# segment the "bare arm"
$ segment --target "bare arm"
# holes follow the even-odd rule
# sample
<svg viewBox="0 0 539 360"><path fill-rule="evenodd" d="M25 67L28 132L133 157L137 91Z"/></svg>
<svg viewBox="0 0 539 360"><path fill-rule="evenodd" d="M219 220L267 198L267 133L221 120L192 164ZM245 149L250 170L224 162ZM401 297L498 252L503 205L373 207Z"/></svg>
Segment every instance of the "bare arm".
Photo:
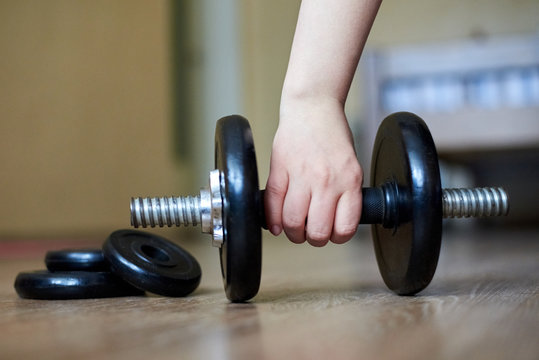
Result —
<svg viewBox="0 0 539 360"><path fill-rule="evenodd" d="M344 105L358 61L380 4L382 0L303 0L301 7L288 68L282 92L279 127L275 136L265 202L268 226L273 234L278 234L283 229L291 241L298 243L306 241L315 246L323 246L330 240L336 243L342 243L350 239L356 231L361 211L361 187L363 175L354 150L352 137L344 112Z"/></svg>

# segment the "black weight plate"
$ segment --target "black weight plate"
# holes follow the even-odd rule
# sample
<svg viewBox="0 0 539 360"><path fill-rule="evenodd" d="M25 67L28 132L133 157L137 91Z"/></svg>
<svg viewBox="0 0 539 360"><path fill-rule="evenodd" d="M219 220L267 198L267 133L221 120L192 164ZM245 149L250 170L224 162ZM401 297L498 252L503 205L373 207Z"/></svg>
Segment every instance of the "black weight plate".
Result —
<svg viewBox="0 0 539 360"><path fill-rule="evenodd" d="M40 271L19 273L14 284L16 291L21 298L48 300L57 300L80 299L132 296L137 296L144 295L144 292L130 285L110 272L87 272L83 271L63 272L51 272L44 270Z"/></svg>
<svg viewBox="0 0 539 360"><path fill-rule="evenodd" d="M50 271L110 271L110 266L104 257L101 249L79 249L75 250L67 249L66 250L48 251L45 257L46 268Z"/></svg>
<svg viewBox="0 0 539 360"><path fill-rule="evenodd" d="M374 245L379 268L386 285L399 295L412 295L424 289L430 282L435 272L438 260L441 242L442 214L442 196L440 174L437 153L431 134L423 120L411 113L402 112L390 115L380 125L376 138L372 156L371 181L372 186L380 186L389 182L396 182L399 202L398 213L399 223L389 229L377 224L372 226Z"/></svg>
<svg viewBox="0 0 539 360"><path fill-rule="evenodd" d="M220 250L221 268L226 295L231 302L244 302L255 296L259 289L261 274L262 247L261 242L261 221L259 216L260 200L260 195L255 151L252 134L248 121L241 116L233 115L221 119L217 122L215 137L215 167L221 171L221 188L223 204L223 218L224 240Z"/></svg>
<svg viewBox="0 0 539 360"><path fill-rule="evenodd" d="M184 249L162 237L149 233L133 230L119 230L112 233L103 245L104 256L111 265L112 272L139 289L165 296L178 297L187 295L196 289L200 282L201 276L201 269L196 259Z"/></svg>

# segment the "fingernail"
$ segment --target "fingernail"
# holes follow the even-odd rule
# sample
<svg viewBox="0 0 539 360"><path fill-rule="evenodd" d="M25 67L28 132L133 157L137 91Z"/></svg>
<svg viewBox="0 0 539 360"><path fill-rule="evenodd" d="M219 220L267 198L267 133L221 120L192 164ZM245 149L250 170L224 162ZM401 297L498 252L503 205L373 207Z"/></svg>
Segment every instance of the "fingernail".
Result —
<svg viewBox="0 0 539 360"><path fill-rule="evenodd" d="M271 233L275 236L279 235L280 234L282 230L280 226L278 225L273 225L271 228Z"/></svg>

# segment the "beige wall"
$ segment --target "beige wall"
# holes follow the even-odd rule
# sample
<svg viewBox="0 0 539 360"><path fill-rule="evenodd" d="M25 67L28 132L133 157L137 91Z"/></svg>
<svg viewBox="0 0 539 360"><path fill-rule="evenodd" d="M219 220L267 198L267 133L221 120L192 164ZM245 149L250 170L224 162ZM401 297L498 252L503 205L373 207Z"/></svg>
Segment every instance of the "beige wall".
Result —
<svg viewBox="0 0 539 360"><path fill-rule="evenodd" d="M163 1L104 0L4 1L0 2L0 172L0 237L25 236L37 237L60 236L84 236L103 233L129 226L129 198L134 195L153 194L157 191L176 191L180 185L179 164L175 164L171 155L169 80L168 3Z"/></svg>
<svg viewBox="0 0 539 360"><path fill-rule="evenodd" d="M539 1L535 0L414 0L403 1L388 0L383 3L370 36L369 45L373 46L388 45L399 43L409 43L441 41L466 38L472 36L489 36L539 32Z"/></svg>
<svg viewBox="0 0 539 360"><path fill-rule="evenodd" d="M160 195L165 193L197 190L200 184L192 184L191 164L179 163L172 157L169 27L169 1L119 0L50 0L0 0L0 186L0 238L18 237L81 236L105 233L128 225L128 200L133 195ZM280 91L286 68L300 0L237 0L241 20L238 31L241 37L245 114L252 122L259 161L261 186L267 178L272 138L277 125ZM383 4L369 40L369 46L380 46L397 43L435 41L481 35L538 32L539 4L538 0L477 0L473 1L427 0L387 1ZM204 73L204 60L192 71ZM204 107L206 99L193 99L198 107ZM202 19L204 14L193 14L194 18ZM216 121L196 118L191 121ZM194 11L200 11L201 6L193 6ZM192 26L201 27L197 20Z"/></svg>

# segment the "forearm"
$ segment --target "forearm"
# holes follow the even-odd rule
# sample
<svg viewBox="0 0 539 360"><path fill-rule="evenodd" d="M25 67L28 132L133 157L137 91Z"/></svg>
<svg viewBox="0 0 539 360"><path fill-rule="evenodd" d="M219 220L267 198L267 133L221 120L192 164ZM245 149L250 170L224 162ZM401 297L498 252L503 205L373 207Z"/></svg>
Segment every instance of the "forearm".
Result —
<svg viewBox="0 0 539 360"><path fill-rule="evenodd" d="M300 243L306 241L315 246L323 246L330 240L335 243L343 243L349 240L355 233L361 215L361 187L363 175L355 153L350 129L344 111L344 105L357 64L381 0L303 0L301 7L281 99L280 122L274 139L270 169L265 195L266 222L274 236L284 230L291 242Z"/></svg>
<svg viewBox="0 0 539 360"><path fill-rule="evenodd" d="M369 32L379 7L382 0L303 0L301 6L282 95L282 108L286 106L288 102L298 100L329 101L344 105L354 73Z"/></svg>

